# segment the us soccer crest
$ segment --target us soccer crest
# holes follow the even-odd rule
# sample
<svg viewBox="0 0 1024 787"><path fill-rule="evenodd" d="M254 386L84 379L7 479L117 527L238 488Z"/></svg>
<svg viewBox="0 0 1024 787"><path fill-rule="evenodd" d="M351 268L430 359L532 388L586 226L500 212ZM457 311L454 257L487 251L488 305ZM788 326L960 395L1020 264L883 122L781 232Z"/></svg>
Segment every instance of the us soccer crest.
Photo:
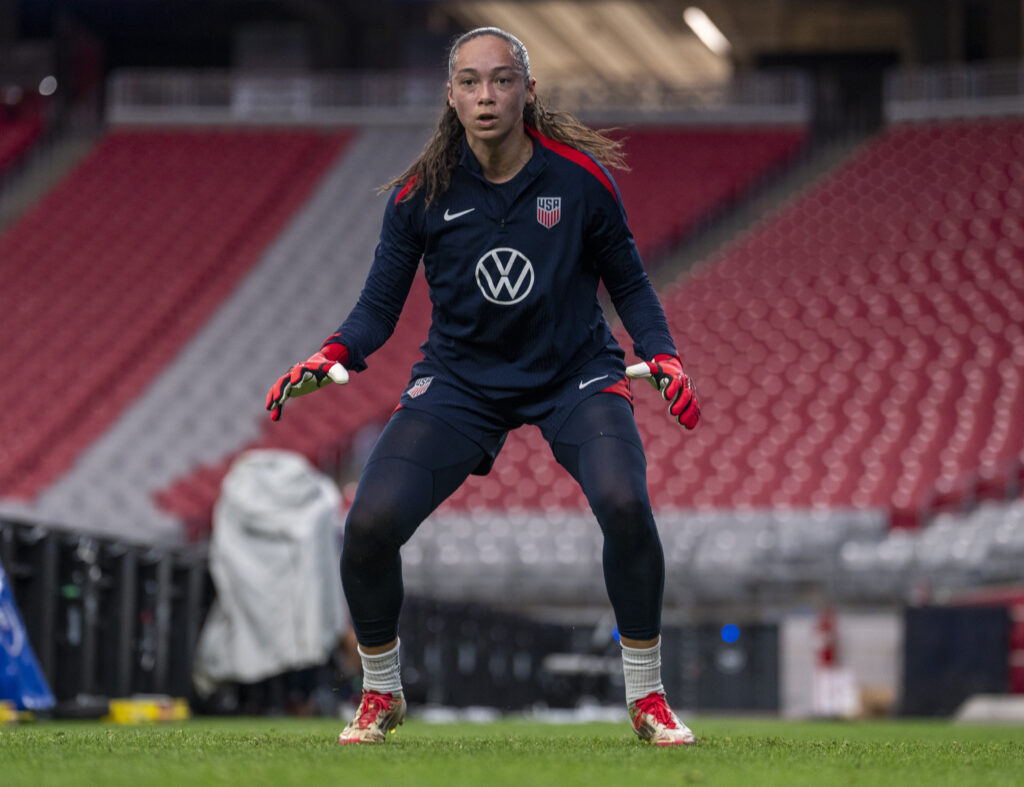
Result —
<svg viewBox="0 0 1024 787"><path fill-rule="evenodd" d="M537 197L537 219L540 224L549 230L560 221L561 197Z"/></svg>
<svg viewBox="0 0 1024 787"><path fill-rule="evenodd" d="M406 392L409 397L415 398L425 393L433 380L433 376L417 378Z"/></svg>

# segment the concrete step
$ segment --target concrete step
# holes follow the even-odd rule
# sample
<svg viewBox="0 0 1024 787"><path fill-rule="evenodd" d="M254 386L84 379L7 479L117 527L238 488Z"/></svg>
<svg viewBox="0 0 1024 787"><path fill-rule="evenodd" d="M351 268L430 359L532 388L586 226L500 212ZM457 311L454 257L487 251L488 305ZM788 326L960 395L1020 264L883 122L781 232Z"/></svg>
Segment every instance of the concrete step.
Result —
<svg viewBox="0 0 1024 787"><path fill-rule="evenodd" d="M86 156L101 136L99 131L76 131L63 134L53 139L43 141L28 156L26 161L16 166L14 171L0 182L0 232L2 232L35 204Z"/></svg>
<svg viewBox="0 0 1024 787"><path fill-rule="evenodd" d="M746 196L690 234L676 249L650 267L649 276L658 289L668 287L710 262L727 247L746 235L756 231L762 224L781 212L858 153L868 141L869 136L854 136L825 145L819 145L806 152L783 172L768 176Z"/></svg>

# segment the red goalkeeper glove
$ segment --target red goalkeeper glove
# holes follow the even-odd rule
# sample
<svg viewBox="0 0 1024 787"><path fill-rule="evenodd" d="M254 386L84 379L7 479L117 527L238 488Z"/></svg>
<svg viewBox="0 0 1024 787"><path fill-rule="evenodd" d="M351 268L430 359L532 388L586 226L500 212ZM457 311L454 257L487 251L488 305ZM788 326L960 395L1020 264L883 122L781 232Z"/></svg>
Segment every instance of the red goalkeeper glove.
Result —
<svg viewBox="0 0 1024 787"><path fill-rule="evenodd" d="M700 417L700 409L695 388L690 377L684 373L678 357L665 354L658 354L650 361L639 363L627 368L627 376L631 378L646 377L669 403L669 413L684 427L691 430L696 427Z"/></svg>
<svg viewBox="0 0 1024 787"><path fill-rule="evenodd" d="M281 419L284 403L288 398L305 395L321 388L333 381L340 384L348 383L348 374L344 366L348 360L348 349L340 343L328 343L307 360L294 366L273 385L268 393L266 401L266 409L270 411L272 420L277 421Z"/></svg>

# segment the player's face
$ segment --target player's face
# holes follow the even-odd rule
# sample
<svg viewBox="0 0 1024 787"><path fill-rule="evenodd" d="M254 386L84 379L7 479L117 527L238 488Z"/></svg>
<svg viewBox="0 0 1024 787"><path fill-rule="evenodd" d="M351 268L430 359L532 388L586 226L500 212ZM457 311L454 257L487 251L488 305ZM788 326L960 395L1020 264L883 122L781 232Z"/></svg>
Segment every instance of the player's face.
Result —
<svg viewBox="0 0 1024 787"><path fill-rule="evenodd" d="M482 35L465 42L457 51L451 81L448 86L448 98L471 139L486 141L499 141L507 137L512 130L519 127L525 105L533 101L534 87L526 85L523 72L516 64L509 44L501 37Z"/></svg>

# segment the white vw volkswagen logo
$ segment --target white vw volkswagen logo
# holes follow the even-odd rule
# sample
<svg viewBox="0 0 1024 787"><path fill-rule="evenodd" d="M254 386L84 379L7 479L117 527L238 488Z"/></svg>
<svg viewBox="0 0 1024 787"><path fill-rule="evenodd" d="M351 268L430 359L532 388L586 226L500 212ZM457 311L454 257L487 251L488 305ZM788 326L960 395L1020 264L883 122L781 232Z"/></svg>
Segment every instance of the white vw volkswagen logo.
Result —
<svg viewBox="0 0 1024 787"><path fill-rule="evenodd" d="M502 247L490 250L481 257L476 266L476 281L485 299L499 305L512 305L521 301L529 294L534 284L534 271L531 262L516 249Z"/></svg>

